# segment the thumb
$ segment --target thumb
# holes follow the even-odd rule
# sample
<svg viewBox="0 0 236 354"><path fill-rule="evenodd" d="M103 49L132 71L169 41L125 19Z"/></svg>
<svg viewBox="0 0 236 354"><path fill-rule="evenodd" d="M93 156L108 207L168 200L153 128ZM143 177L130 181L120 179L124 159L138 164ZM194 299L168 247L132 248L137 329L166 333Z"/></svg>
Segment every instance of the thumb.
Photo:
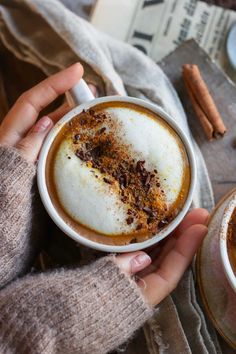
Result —
<svg viewBox="0 0 236 354"><path fill-rule="evenodd" d="M151 262L151 257L150 259L149 255L144 252L140 251L136 252L135 252L123 254L116 257L116 262L122 271L129 275L133 275L147 267Z"/></svg>
<svg viewBox="0 0 236 354"><path fill-rule="evenodd" d="M49 117L45 116L40 119L32 128L24 138L18 143L16 147L20 151L24 158L30 162L35 162L36 160L44 140L46 136L50 130L53 126L53 122L52 121Z"/></svg>

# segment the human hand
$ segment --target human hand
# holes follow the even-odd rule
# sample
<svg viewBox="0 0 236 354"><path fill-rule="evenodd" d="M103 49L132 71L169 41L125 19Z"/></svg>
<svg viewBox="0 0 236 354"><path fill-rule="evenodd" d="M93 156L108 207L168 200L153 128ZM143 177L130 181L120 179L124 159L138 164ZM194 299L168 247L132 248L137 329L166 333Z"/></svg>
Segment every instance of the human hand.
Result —
<svg viewBox="0 0 236 354"><path fill-rule="evenodd" d="M83 67L78 62L68 68L53 75L38 84L31 89L23 93L18 99L4 119L0 127L0 144L17 148L25 159L33 163L36 161L43 142L48 133L51 129L56 121L58 120L70 109L67 104L64 105L57 110L37 121L40 111L57 98L57 97L73 87L81 78L83 74Z"/></svg>
<svg viewBox="0 0 236 354"><path fill-rule="evenodd" d="M207 211L200 209L196 209L188 214L172 235L168 239L161 242L155 247L149 255L142 251L125 254L116 257L117 263L123 271L131 275L136 274L139 276L138 285L141 289L148 303L152 305L156 305L174 289L191 261L196 251L207 232L205 224L208 217ZM81 78L83 74L83 68L78 62L70 67L48 78L24 93L20 96L3 121L0 127L0 144L12 147L16 147L21 153L24 158L33 163L36 161L43 142L48 133L56 122L70 109L67 104L36 122L41 110L62 94L74 86ZM96 88L90 84L90 88L96 97Z"/></svg>
<svg viewBox="0 0 236 354"><path fill-rule="evenodd" d="M150 254L141 251L120 255L116 257L116 261L119 267L125 272L130 275L137 274L137 283L141 290L147 302L153 306L158 304L169 294L174 290L185 271L191 262L195 254L207 232L206 224L209 216L208 212L204 209L194 209L186 215L184 219L174 232L167 239L162 241L151 250Z"/></svg>

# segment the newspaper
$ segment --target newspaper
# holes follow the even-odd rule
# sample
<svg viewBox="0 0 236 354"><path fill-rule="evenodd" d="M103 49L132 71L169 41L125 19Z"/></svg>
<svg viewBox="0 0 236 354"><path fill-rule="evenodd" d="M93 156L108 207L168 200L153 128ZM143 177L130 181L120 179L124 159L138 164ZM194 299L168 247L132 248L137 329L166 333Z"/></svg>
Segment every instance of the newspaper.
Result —
<svg viewBox="0 0 236 354"><path fill-rule="evenodd" d="M159 61L187 39L194 38L198 43L221 68L236 82L236 74L230 66L226 53L226 40L228 31L234 22L236 22L236 12L213 5L209 5L204 2L195 0L98 0L92 15L91 22L99 29L106 32L119 39L125 41L138 48L157 62Z"/></svg>

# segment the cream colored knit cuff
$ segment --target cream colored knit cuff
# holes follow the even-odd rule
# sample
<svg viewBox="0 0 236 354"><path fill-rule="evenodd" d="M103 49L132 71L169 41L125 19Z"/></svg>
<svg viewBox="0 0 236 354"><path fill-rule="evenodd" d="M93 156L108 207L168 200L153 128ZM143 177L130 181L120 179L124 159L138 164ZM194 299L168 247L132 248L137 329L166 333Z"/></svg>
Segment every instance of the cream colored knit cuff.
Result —
<svg viewBox="0 0 236 354"><path fill-rule="evenodd" d="M121 272L115 263L112 255L101 259L87 266L70 270L61 269L53 272L30 276L12 283L0 293L0 312L4 321L0 336L5 348L14 348L16 353L21 353L25 352L36 353L40 352L53 354L57 352L56 348L60 348L60 352L65 353L73 352L80 353L106 353L116 348L128 340L138 328L153 315L153 309L146 304L135 282L128 276Z"/></svg>

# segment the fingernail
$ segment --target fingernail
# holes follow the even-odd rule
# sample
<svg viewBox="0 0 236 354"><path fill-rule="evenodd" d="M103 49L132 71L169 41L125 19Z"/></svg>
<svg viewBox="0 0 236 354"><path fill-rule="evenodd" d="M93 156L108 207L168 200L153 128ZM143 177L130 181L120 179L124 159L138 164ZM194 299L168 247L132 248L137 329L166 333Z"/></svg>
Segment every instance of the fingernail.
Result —
<svg viewBox="0 0 236 354"><path fill-rule="evenodd" d="M131 260L131 265L132 273L138 272L139 271L143 269L148 266L151 262L151 258L145 253L143 253L138 255L132 259Z"/></svg>
<svg viewBox="0 0 236 354"><path fill-rule="evenodd" d="M51 125L52 121L49 117L46 116L42 118L36 123L34 128L33 129L34 132L39 133L46 131L49 127Z"/></svg>

